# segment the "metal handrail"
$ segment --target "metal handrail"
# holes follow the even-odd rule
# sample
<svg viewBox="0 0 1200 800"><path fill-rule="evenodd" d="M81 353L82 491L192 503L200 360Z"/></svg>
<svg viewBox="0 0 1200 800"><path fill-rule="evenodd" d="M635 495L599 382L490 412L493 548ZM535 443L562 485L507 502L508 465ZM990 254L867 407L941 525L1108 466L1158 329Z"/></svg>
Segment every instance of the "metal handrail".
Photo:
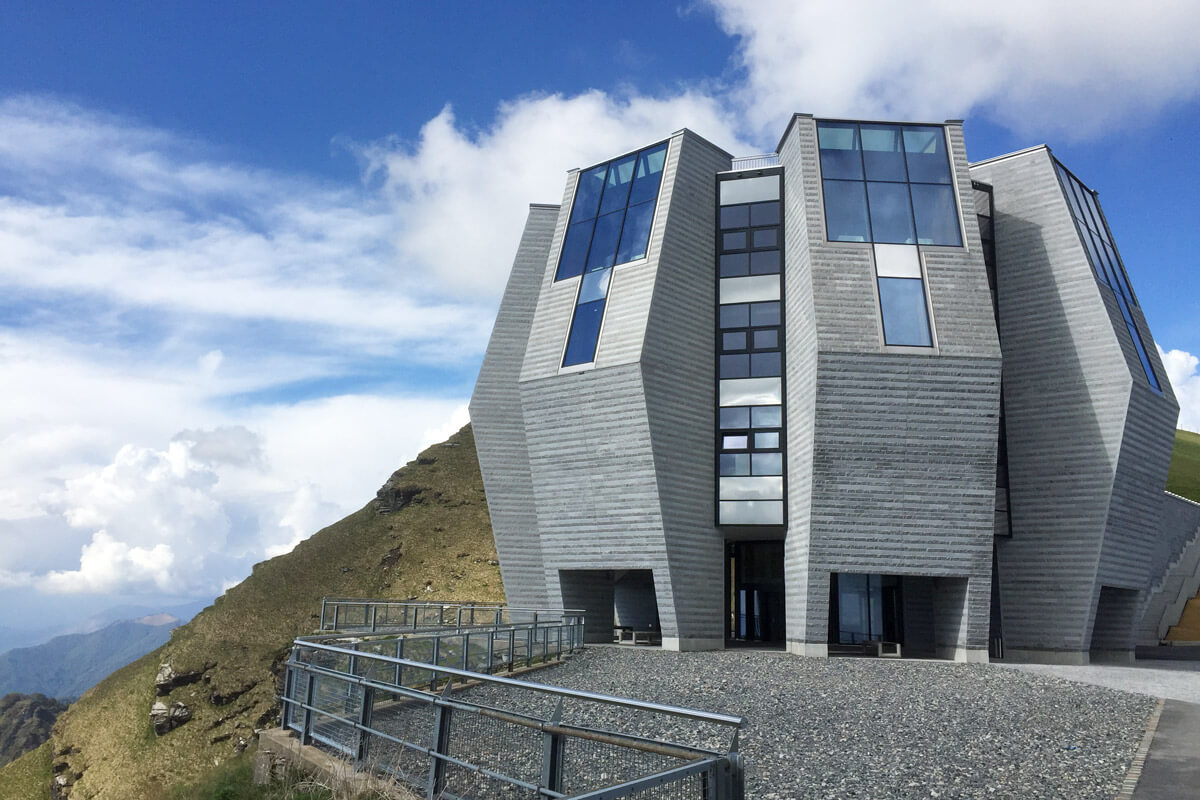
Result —
<svg viewBox="0 0 1200 800"><path fill-rule="evenodd" d="M777 153L766 153L740 157L734 157L731 162L731 170L748 169L775 166L779 165L779 157Z"/></svg>
<svg viewBox="0 0 1200 800"><path fill-rule="evenodd" d="M375 740L413 754L427 766L418 773L381 768L433 798L490 798L490 790L451 787L463 775L476 774L536 793L543 800L567 797L615 800L660 791L656 787L677 786L708 800L742 800L744 776L737 745L743 717L490 675L560 658L583 647L585 615L579 611L346 599L339 602L359 606L352 618L371 623L342 633L321 633L295 638L282 694L283 727L299 732L301 744L321 743L351 758L357 770L371 763ZM621 732L591 726L598 705L636 712L633 719L666 715L707 726L708 735L730 733L728 747L700 747L643 735L636 728ZM531 729L541 736L541 778L510 768L509 759L529 756L529 738L507 740L471 752L480 723L461 725L451 721L461 714ZM546 718L515 710L478 705L450 695L450 690L479 684L536 693L557 705L554 713ZM606 776L589 772L578 754L599 747L625 759L668 759L676 763L665 769L660 761L644 762L644 768ZM400 630L378 631L378 606L363 614L364 605L370 603L438 610L428 615L406 614ZM432 708L432 718L419 716L416 739L407 728L394 729L394 715L411 702ZM566 701L581 705L583 724L567 723L561 715ZM532 614L532 620L499 624L509 610L517 615ZM471 624L481 611L491 624Z"/></svg>
<svg viewBox="0 0 1200 800"><path fill-rule="evenodd" d="M518 689L534 691L563 697L607 704L740 728L744 727L744 717L699 710L565 688L547 684L535 683L410 660L296 639L297 646L349 656L370 659L474 681L480 681Z"/></svg>
<svg viewBox="0 0 1200 800"><path fill-rule="evenodd" d="M499 625L503 623L503 615L532 615L535 622L541 617L565 619L585 616L585 609L518 607L492 603L484 604L472 602L417 602L376 599L324 597L322 601L320 623L320 630L355 630L368 629L372 631L402 627L421 628L449 626L449 622L444 619L448 610L454 615L456 624L460 627L466 614L473 620L480 614L494 616L490 624ZM394 623L386 620L382 625L378 623L379 609L395 609L404 610L404 621ZM341 613L344 608L360 611L364 622L342 624ZM437 608L437 621L431 625L428 621L428 614L421 614ZM424 625L421 621L423 615L427 619ZM410 608L413 614L409 621Z"/></svg>
<svg viewBox="0 0 1200 800"><path fill-rule="evenodd" d="M300 636L295 638L294 642L321 642L331 640L345 640L350 638L365 642L377 642L400 638L408 640L438 636L456 635L468 633L505 632L509 630L526 630L530 628L544 629L571 626L577 624L560 620L540 620L536 622L494 624L454 625L411 628L402 626L390 627L380 627L373 631L352 629Z"/></svg>

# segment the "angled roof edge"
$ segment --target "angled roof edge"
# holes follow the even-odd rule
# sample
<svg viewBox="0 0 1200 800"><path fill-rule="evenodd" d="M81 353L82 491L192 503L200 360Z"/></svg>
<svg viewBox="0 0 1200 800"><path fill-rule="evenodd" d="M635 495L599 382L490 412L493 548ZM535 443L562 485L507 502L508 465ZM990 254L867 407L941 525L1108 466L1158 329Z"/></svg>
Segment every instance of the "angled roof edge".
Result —
<svg viewBox="0 0 1200 800"><path fill-rule="evenodd" d="M969 162L968 166L973 167L993 163L1012 158L1020 157L1044 150L1052 155L1052 152L1049 146L1045 144L1040 144L1009 153L974 162Z"/></svg>

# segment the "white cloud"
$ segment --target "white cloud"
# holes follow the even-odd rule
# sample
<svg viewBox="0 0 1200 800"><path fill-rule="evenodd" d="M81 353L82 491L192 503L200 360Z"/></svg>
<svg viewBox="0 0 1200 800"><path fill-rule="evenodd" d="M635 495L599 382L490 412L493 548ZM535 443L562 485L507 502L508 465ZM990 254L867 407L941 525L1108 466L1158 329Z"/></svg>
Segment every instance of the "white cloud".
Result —
<svg viewBox="0 0 1200 800"><path fill-rule="evenodd" d="M1187 430L1200 433L1200 368L1200 358L1190 353L1175 349L1165 352L1159 347L1159 353L1180 407L1178 427Z"/></svg>
<svg viewBox="0 0 1200 800"><path fill-rule="evenodd" d="M486 315L476 306L432 291L417 266L398 261L394 243L397 221L379 195L216 162L196 145L163 132L70 105L31 98L0 100L0 253L0 282L9 292L52 293L196 318L266 320L279 325L322 328L320 335L360 347L408 341L444 348L447 341L465 347L485 333ZM200 362L207 372L214 372L226 354L210 348Z"/></svg>
<svg viewBox="0 0 1200 800"><path fill-rule="evenodd" d="M91 537L79 550L78 566L39 574L0 568L0 586L32 585L51 594L154 592L173 595L216 594L246 574L254 562L287 552L306 537L369 501L388 475L434 436L444 438L464 423L465 407L425 397L392 398L344 396L288 406L257 409L252 423L263 435L241 426L181 431L163 448L123 446L109 464L71 479L41 497L44 511Z"/></svg>
<svg viewBox="0 0 1200 800"><path fill-rule="evenodd" d="M433 445L444 441L470 422L468 404L463 404L454 408L446 422L439 426L434 427L426 431L421 439L419 450L423 450Z"/></svg>
<svg viewBox="0 0 1200 800"><path fill-rule="evenodd" d="M497 298L505 283L530 202L560 203L565 169L589 165L662 138L683 127L689 127L720 146L745 152L736 132L739 123L711 96L689 92L662 98L634 96L622 100L594 90L577 96L536 95L501 104L495 122L482 131L460 126L449 107L425 124L416 143L389 140L358 148L370 175L382 178L397 221L396 246L402 260L463 293Z"/></svg>
<svg viewBox="0 0 1200 800"><path fill-rule="evenodd" d="M105 531L98 531L83 549L78 570L51 572L36 582L40 589L53 593L76 594L109 593L149 584L164 592L196 590L203 591L206 587L194 584L187 586L175 583L172 569L176 559L171 547L163 543L148 547L132 547L123 542L113 540Z"/></svg>
<svg viewBox="0 0 1200 800"><path fill-rule="evenodd" d="M1200 4L1175 0L1150 0L1135 4L1078 0L1050 3L1035 0L965 4L948 0L913 0L904 3L882 2L832 3L815 0L710 0L725 31L741 37L739 52L746 84L734 87L729 96L756 129L775 137L792 111L853 118L941 120L981 112L1017 130L1081 137L1136 123L1139 117L1194 95L1200 85L1200 48L1196 48L1194 32L1200 25Z"/></svg>
<svg viewBox="0 0 1200 800"><path fill-rule="evenodd" d="M212 466L224 464L261 467L263 463L263 455L259 437L244 426L239 425L218 428L210 431L200 430L184 430L174 436L173 441L189 443L191 457L201 463Z"/></svg>

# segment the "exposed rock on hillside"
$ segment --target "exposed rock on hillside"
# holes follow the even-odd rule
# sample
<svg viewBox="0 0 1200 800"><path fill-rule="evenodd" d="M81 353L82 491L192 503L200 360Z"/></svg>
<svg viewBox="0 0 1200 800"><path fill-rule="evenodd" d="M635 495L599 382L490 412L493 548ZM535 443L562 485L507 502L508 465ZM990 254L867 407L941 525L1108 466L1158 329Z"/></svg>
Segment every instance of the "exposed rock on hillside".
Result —
<svg viewBox="0 0 1200 800"><path fill-rule="evenodd" d="M503 593L470 426L430 449L390 477L376 500L298 545L292 552L255 566L253 574L175 632L167 645L105 678L62 715L54 731L51 771L39 786L16 784L12 774L0 769L0 795L12 800L45 796L47 782L61 798L112 800L158 796L175 784L196 781L207 769L245 749L259 729L279 724L278 687L293 637L313 631L319 623L320 599L326 595L502 601ZM148 710L158 708L154 725Z"/></svg>

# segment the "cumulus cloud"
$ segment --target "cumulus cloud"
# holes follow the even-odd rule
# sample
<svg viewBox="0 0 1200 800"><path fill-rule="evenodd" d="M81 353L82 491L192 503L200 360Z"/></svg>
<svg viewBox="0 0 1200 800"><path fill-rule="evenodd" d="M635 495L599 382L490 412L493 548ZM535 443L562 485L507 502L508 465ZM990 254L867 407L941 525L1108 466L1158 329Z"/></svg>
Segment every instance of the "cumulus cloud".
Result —
<svg viewBox="0 0 1200 800"><path fill-rule="evenodd" d="M66 480L40 497L42 510L90 538L80 547L77 566L40 573L0 568L0 586L32 586L51 594L114 593L157 593L178 596L216 594L244 576L254 562L290 551L300 541L368 501L389 474L433 439L439 440L465 423L465 407L433 398L345 396L255 410L252 423L262 434L240 425L180 431L162 448L125 445L107 465Z"/></svg>
<svg viewBox="0 0 1200 800"><path fill-rule="evenodd" d="M500 104L494 123L481 130L459 124L449 106L424 125L415 143L394 139L356 147L370 176L382 182L397 221L395 243L402 260L461 292L496 298L504 285L530 202L560 203L565 169L586 166L662 138L681 127L690 127L723 148L744 152L750 148L737 137L738 121L712 96L686 91L670 97L632 96L620 99L596 90L573 96L535 95Z"/></svg>
<svg viewBox="0 0 1200 800"><path fill-rule="evenodd" d="M1193 33L1200 24L1200 5L1176 0L1150 0L1137 4L1075 0L1047 4L1036 0L966 4L948 1L830 3L817 0L710 0L725 31L741 38L738 53L745 81L731 92L731 102L741 107L753 126L776 136L786 115L794 111L859 118L940 120L981 112L1017 130L1080 137L1128 124L1173 102L1193 96L1200 87L1200 54Z"/></svg>
<svg viewBox="0 0 1200 800"><path fill-rule="evenodd" d="M78 570L52 571L38 582L46 591L75 593L106 592L148 585L165 592L178 588L180 593L204 590L205 555L221 551L232 524L214 489L220 481L217 472L192 458L190 442L174 441L164 450L130 446L121 448L112 463L99 470L68 480L60 491L48 494L44 501L49 512L61 515L72 528L94 530L91 541L82 548Z"/></svg>
<svg viewBox="0 0 1200 800"><path fill-rule="evenodd" d="M1159 347L1159 353L1180 407L1178 427L1187 430L1200 433L1200 357L1184 351L1175 349L1165 352Z"/></svg>

